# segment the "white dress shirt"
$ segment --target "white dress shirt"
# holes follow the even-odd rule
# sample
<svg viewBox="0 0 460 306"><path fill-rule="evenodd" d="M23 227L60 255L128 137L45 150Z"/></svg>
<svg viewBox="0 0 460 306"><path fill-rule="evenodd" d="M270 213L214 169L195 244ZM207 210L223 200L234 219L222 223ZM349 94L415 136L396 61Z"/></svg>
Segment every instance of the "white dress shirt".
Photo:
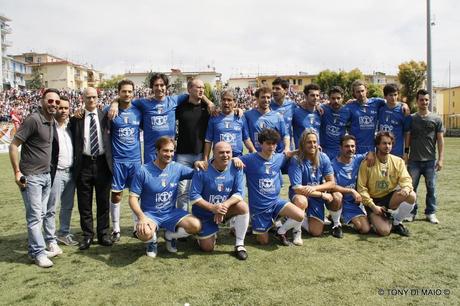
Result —
<svg viewBox="0 0 460 306"><path fill-rule="evenodd" d="M73 161L73 148L72 144L71 137L67 128L67 122L61 127L56 121L56 129L58 134L59 144L59 149L58 162L57 169L64 170L68 169L72 167Z"/></svg>
<svg viewBox="0 0 460 306"><path fill-rule="evenodd" d="M92 112L85 110L84 129L84 147L83 154L86 155L91 156L90 135L90 122L91 118L90 113L95 113L94 118L96 122L97 131L99 147L99 155L101 155L105 152L104 147L102 140L102 133L101 128L99 122L97 109Z"/></svg>

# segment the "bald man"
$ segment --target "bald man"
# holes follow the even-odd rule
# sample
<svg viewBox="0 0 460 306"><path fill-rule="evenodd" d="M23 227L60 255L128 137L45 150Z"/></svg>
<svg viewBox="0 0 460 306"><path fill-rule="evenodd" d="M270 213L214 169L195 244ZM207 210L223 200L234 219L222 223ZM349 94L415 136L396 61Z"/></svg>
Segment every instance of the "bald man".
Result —
<svg viewBox="0 0 460 306"><path fill-rule="evenodd" d="M72 133L74 148L74 174L76 183L77 191L78 206L80 215L80 223L83 234L83 239L79 245L79 250L87 250L93 242L94 234L92 209L93 189L96 193L97 217L97 236L99 244L105 246L111 246L112 242L109 235L109 198L111 185L112 171L110 138L107 118L101 110L97 108L98 99L98 95L95 88L89 87L84 91L83 96L85 110L83 118L72 117L70 121L70 128Z"/></svg>
<svg viewBox="0 0 460 306"><path fill-rule="evenodd" d="M193 215L199 218L202 224L202 228L198 236L198 242L201 249L206 252L210 252L214 250L219 224L235 216L235 255L238 259L243 260L247 259L247 252L244 246L244 241L249 221L249 211L248 206L243 199L243 171L236 168L232 162L232 152L231 145L225 142L219 142L215 144L213 151L213 158L208 164L207 170L203 171L196 171L192 179L190 194L190 201Z"/></svg>

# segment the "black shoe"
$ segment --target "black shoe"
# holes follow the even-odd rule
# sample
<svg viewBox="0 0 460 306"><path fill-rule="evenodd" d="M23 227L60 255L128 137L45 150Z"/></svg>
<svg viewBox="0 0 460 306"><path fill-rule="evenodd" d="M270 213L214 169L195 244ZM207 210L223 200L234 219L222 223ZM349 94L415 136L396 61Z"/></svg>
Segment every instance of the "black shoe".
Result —
<svg viewBox="0 0 460 306"><path fill-rule="evenodd" d="M341 226L342 225L338 225L333 227L331 232L333 237L339 238L343 238L343 232Z"/></svg>
<svg viewBox="0 0 460 306"><path fill-rule="evenodd" d="M397 224L399 225L393 225L392 230L392 232L399 234L399 235L409 237L410 235L409 230L407 228L406 229L402 223Z"/></svg>
<svg viewBox="0 0 460 306"><path fill-rule="evenodd" d="M243 245L238 245L240 246L235 246L235 255L237 259L242 260L246 260L248 257L247 251Z"/></svg>
<svg viewBox="0 0 460 306"><path fill-rule="evenodd" d="M111 238L110 236L112 242L115 243L115 242L119 242L120 240L121 235L120 232L115 232L114 230L111 234Z"/></svg>
<svg viewBox="0 0 460 306"><path fill-rule="evenodd" d="M84 237L82 241L79 244L79 250L84 250L89 249L89 248L93 241L92 238L86 237Z"/></svg>
<svg viewBox="0 0 460 306"><path fill-rule="evenodd" d="M109 236L107 235L105 235L98 238L98 244L104 246L112 246L113 244L113 243Z"/></svg>
<svg viewBox="0 0 460 306"><path fill-rule="evenodd" d="M287 234L279 234L277 231L275 234L274 232L274 237L279 240L282 245L287 246L292 246L292 244L288 239L286 235Z"/></svg>

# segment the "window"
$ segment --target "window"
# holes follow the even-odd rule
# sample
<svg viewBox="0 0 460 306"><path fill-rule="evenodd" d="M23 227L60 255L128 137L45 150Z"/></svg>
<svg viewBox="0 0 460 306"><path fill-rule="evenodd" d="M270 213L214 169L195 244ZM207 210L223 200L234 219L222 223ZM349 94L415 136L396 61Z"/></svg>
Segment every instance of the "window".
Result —
<svg viewBox="0 0 460 306"><path fill-rule="evenodd" d="M302 81L302 79L298 79L298 85L301 86L302 84L303 79Z"/></svg>

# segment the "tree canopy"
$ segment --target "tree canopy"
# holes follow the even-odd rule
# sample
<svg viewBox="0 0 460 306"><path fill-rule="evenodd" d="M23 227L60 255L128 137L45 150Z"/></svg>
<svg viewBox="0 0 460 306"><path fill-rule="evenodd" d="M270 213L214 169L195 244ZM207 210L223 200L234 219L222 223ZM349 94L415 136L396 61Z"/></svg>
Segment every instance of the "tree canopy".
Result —
<svg viewBox="0 0 460 306"><path fill-rule="evenodd" d="M399 70L398 75L398 79L402 86L401 91L401 95L406 98L406 103L413 109L416 96L416 92L422 87L426 78L426 63L422 61L418 62L414 61L410 61L402 63L398 66Z"/></svg>

